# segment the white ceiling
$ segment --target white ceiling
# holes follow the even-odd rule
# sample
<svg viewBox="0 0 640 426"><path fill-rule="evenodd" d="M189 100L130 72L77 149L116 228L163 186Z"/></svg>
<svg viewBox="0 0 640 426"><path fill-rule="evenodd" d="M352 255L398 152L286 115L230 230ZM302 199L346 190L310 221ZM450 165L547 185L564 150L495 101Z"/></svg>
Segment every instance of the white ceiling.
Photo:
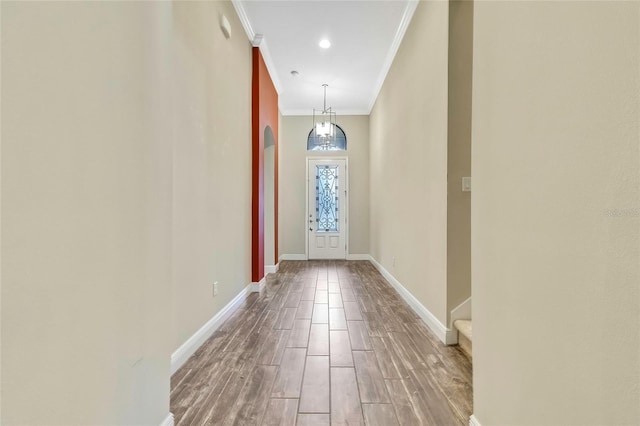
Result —
<svg viewBox="0 0 640 426"><path fill-rule="evenodd" d="M248 36L252 41L257 34L263 35L260 48L279 95L279 106L283 115L310 115L313 108L323 108L323 83L327 83L327 106L332 106L338 115L359 114L369 114L404 34L417 5L417 0L359 0L355 1L333 0L316 1L312 0L232 0ZM322 38L329 39L332 45L329 49L322 49L317 45ZM297 78L291 75L292 69L299 72Z"/></svg>

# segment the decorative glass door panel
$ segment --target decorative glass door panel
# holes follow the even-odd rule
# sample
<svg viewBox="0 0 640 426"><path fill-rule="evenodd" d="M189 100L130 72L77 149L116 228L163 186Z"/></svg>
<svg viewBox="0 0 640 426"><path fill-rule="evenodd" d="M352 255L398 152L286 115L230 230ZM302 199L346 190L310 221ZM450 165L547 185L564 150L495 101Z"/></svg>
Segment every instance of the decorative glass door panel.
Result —
<svg viewBox="0 0 640 426"><path fill-rule="evenodd" d="M346 194L346 160L342 159L332 160L321 160L309 159L308 170L309 195L308 200L308 255L309 259L346 259L346 215L344 210Z"/></svg>
<svg viewBox="0 0 640 426"><path fill-rule="evenodd" d="M339 183L339 166L315 165L316 196L316 220L318 233L327 232L339 232L339 199L338 195Z"/></svg>

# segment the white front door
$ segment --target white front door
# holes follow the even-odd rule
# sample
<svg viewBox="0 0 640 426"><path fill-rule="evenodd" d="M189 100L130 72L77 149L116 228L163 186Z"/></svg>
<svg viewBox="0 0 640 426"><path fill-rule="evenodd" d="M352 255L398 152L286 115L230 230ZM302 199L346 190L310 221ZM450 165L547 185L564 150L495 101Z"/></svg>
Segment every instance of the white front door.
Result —
<svg viewBox="0 0 640 426"><path fill-rule="evenodd" d="M346 259L346 252L347 220L346 216L347 208L346 200L347 188L346 159L308 159L308 219L307 223L308 241L308 259Z"/></svg>

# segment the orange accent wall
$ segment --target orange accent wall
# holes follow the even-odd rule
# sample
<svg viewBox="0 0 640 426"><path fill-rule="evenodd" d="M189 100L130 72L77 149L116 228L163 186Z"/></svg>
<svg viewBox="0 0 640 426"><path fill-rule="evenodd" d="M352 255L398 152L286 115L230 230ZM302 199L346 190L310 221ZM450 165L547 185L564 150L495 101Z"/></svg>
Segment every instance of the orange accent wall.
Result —
<svg viewBox="0 0 640 426"><path fill-rule="evenodd" d="M275 141L274 199L274 221L275 255L274 264L277 264L278 252L278 96L262 56L258 47L253 47L252 105L252 282L259 282L264 276L264 267L265 263L264 254L264 153L264 132L266 127L270 125Z"/></svg>

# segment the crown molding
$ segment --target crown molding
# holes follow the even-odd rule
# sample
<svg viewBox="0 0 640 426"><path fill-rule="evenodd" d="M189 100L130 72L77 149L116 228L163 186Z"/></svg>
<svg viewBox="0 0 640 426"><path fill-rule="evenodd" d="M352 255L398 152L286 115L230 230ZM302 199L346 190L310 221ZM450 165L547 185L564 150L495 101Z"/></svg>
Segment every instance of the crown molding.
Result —
<svg viewBox="0 0 640 426"><path fill-rule="evenodd" d="M277 73L276 68L269 51L267 41L263 35L259 48L268 71L276 91L278 94L282 93L282 87Z"/></svg>
<svg viewBox="0 0 640 426"><path fill-rule="evenodd" d="M370 114L388 74L404 36L408 28L412 18L419 3L419 0L409 0L404 12L402 19L382 67L376 83L374 87L373 95L370 101L367 113L365 114Z"/></svg>
<svg viewBox="0 0 640 426"><path fill-rule="evenodd" d="M232 0L232 4L238 16L247 36L249 40L253 42L255 37L255 33L252 27L248 17L244 8L240 1L241 0Z"/></svg>
<svg viewBox="0 0 640 426"><path fill-rule="evenodd" d="M282 88L276 69L269 51L266 38L261 34L256 34L251 25L251 23L241 0L232 0L232 3L235 10L249 40L253 46L259 48L268 71L277 93L279 94L282 92Z"/></svg>
<svg viewBox="0 0 640 426"><path fill-rule="evenodd" d="M280 106L280 112L282 116L312 116L312 109L285 109ZM337 115L338 122L341 116L362 115L369 115L369 111L363 109L343 110L341 109Z"/></svg>
<svg viewBox="0 0 640 426"><path fill-rule="evenodd" d="M372 97L366 110L359 110L341 111L341 115L369 115L375 103L400 46L404 36L408 28L420 0L409 0L400 23L388 52L373 90ZM260 34L256 34L252 26L245 9L242 0L232 0L232 3L249 40L253 46L254 40L259 48L275 88L278 94L282 94L282 86L269 50L266 38ZM283 116L305 115L309 115L309 112L305 110L287 109L280 108ZM262 36L261 40L256 38L257 35Z"/></svg>

